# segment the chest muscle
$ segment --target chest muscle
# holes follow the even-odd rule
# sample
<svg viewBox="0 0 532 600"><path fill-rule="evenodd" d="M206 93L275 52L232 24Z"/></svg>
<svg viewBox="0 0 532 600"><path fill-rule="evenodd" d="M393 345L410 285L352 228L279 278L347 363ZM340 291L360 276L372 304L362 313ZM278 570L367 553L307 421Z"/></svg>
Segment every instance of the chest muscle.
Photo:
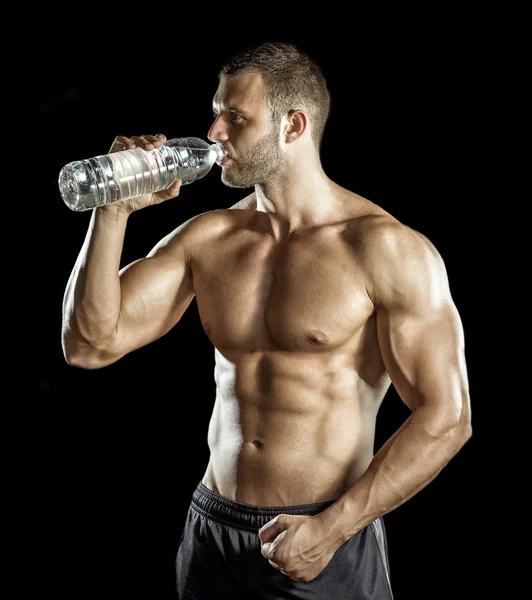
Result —
<svg viewBox="0 0 532 600"><path fill-rule="evenodd" d="M249 231L240 231L226 235L198 257L192 268L198 309L205 332L217 348L239 351L274 349L290 351L324 351L340 345L351 339L367 320L374 308L365 292L363 269L339 235L309 234L280 242L265 234Z"/></svg>

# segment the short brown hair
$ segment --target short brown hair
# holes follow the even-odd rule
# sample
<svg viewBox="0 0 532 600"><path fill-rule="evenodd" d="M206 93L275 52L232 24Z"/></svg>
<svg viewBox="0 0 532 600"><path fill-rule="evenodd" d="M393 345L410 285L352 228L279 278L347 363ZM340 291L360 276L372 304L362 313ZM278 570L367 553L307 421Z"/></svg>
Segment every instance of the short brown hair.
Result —
<svg viewBox="0 0 532 600"><path fill-rule="evenodd" d="M278 123L290 110L304 109L308 112L311 123L312 138L316 148L320 147L326 122L330 112L330 95L324 75L315 61L292 43L282 42L266 42L248 48L235 55L219 70L219 77L237 75L249 72L256 72L262 75L268 88L268 101L274 123Z"/></svg>

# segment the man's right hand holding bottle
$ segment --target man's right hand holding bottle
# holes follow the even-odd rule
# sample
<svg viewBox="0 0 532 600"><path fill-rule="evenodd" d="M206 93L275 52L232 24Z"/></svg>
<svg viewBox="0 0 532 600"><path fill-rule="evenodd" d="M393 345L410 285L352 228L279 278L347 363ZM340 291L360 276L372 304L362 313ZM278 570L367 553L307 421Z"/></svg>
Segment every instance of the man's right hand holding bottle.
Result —
<svg viewBox="0 0 532 600"><path fill-rule="evenodd" d="M116 201L102 208L118 209L129 214L140 209L153 205L158 204L176 197L180 194L181 180L177 180L167 188L158 192L128 199ZM116 136L111 146L109 153L112 153L137 148L141 148L148 152L155 148L159 148L168 140L164 134L157 134L155 135L147 135L127 137L123 136Z"/></svg>

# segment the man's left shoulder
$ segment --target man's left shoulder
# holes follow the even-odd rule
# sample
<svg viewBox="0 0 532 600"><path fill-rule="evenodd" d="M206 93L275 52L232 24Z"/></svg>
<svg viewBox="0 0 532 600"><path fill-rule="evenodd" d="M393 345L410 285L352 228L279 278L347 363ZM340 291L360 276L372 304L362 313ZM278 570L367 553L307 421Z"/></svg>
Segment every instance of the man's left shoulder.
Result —
<svg viewBox="0 0 532 600"><path fill-rule="evenodd" d="M400 221L396 218L388 214L368 214L351 220L349 224L349 228L354 237L359 237L363 243L380 250L391 252L405 251L405 250L422 252L428 250L435 251L435 247L432 241L423 233Z"/></svg>
<svg viewBox="0 0 532 600"><path fill-rule="evenodd" d="M349 243L359 256L364 257L368 265L372 264L377 268L395 268L408 264L412 266L416 263L420 265L430 263L441 263L441 256L432 241L424 234L388 214L376 213L369 213L349 220L346 229L346 235Z"/></svg>

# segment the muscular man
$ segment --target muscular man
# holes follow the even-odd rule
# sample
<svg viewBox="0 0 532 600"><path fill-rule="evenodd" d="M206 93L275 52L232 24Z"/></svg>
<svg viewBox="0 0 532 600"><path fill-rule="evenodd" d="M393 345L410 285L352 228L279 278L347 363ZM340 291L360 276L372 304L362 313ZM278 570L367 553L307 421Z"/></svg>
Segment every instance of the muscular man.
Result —
<svg viewBox="0 0 532 600"><path fill-rule="evenodd" d="M210 460L192 496L177 554L177 588L179 599L392 599L383 516L401 505L434 479L472 435L462 322L451 296L444 261L431 241L369 200L335 183L325 174L320 161L320 145L331 99L323 75L313 60L289 44L264 44L241 53L222 68L213 101L214 121L207 137L226 148L221 180L229 187L254 189L233 207L197 214L168 233L146 257L118 269L129 214L180 195L180 181L161 192L93 209L87 235L65 290L62 340L65 358L71 366L99 369L160 338L176 325L195 296L204 331L214 345L216 396L208 433ZM379 450L374 452L375 416L391 383L412 414ZM165 143L165 135L117 136L110 151L139 147L151 150Z"/></svg>

